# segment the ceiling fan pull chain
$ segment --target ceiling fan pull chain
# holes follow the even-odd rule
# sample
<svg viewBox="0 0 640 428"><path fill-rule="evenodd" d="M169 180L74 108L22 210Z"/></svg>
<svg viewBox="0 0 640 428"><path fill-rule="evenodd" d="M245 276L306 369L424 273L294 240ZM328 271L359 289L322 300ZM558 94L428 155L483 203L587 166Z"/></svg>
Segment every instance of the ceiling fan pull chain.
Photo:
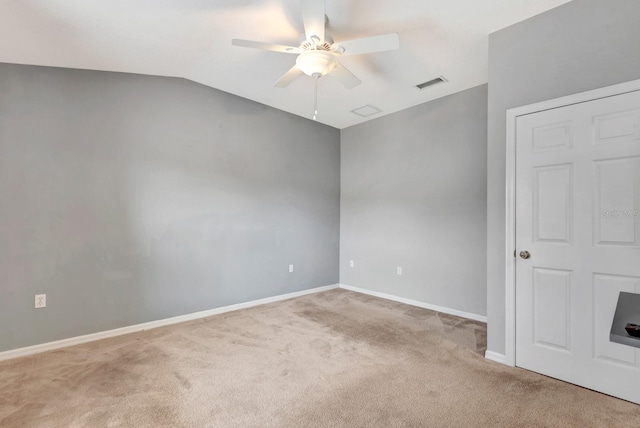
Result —
<svg viewBox="0 0 640 428"><path fill-rule="evenodd" d="M314 111L313 120L317 120L318 109L317 106L317 88L318 84L319 76L313 76L315 77L314 94Z"/></svg>

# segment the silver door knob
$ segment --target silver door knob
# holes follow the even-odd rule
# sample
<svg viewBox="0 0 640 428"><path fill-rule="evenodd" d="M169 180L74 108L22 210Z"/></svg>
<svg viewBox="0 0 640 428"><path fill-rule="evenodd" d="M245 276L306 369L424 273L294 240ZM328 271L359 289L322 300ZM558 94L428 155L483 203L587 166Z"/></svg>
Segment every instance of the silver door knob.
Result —
<svg viewBox="0 0 640 428"><path fill-rule="evenodd" d="M529 259L531 255L527 250L524 250L520 252L520 257L523 259Z"/></svg>

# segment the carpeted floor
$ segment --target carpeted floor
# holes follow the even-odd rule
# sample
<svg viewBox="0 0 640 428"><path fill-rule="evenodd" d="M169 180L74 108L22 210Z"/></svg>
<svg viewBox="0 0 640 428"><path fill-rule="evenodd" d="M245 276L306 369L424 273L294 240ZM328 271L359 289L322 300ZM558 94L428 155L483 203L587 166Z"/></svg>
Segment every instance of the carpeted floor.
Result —
<svg viewBox="0 0 640 428"><path fill-rule="evenodd" d="M486 331L484 324L342 290L331 291L226 314L198 321L161 328L0 363L0 427L106 427L111 426L156 427L493 427L640 427L640 406L526 371L503 366L483 359Z"/></svg>

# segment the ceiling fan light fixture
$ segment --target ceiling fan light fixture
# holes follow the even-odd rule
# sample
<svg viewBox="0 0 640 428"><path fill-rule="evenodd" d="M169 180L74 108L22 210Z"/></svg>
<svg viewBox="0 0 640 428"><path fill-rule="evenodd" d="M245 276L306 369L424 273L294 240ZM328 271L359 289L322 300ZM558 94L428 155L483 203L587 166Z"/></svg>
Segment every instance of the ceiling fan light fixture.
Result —
<svg viewBox="0 0 640 428"><path fill-rule="evenodd" d="M336 67L334 54L324 51L317 51L307 51L300 54L296 60L296 64L307 76L316 77L317 75L324 76Z"/></svg>

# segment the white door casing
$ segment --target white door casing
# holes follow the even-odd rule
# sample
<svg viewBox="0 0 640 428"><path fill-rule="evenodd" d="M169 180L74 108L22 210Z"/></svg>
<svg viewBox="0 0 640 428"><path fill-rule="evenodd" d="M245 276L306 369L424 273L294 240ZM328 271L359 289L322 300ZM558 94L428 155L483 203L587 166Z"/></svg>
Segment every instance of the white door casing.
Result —
<svg viewBox="0 0 640 428"><path fill-rule="evenodd" d="M513 351L506 362L632 401L640 404L640 349L609 342L609 331L619 291L640 292L640 123L640 91L629 90L635 83L613 87L607 95L602 90L583 95L582 100L545 109L533 106L511 113L517 155L515 173L510 190L513 214L510 232L511 248L530 251L530 259L516 258L512 252L507 287L507 315L515 323L508 330L507 341Z"/></svg>

